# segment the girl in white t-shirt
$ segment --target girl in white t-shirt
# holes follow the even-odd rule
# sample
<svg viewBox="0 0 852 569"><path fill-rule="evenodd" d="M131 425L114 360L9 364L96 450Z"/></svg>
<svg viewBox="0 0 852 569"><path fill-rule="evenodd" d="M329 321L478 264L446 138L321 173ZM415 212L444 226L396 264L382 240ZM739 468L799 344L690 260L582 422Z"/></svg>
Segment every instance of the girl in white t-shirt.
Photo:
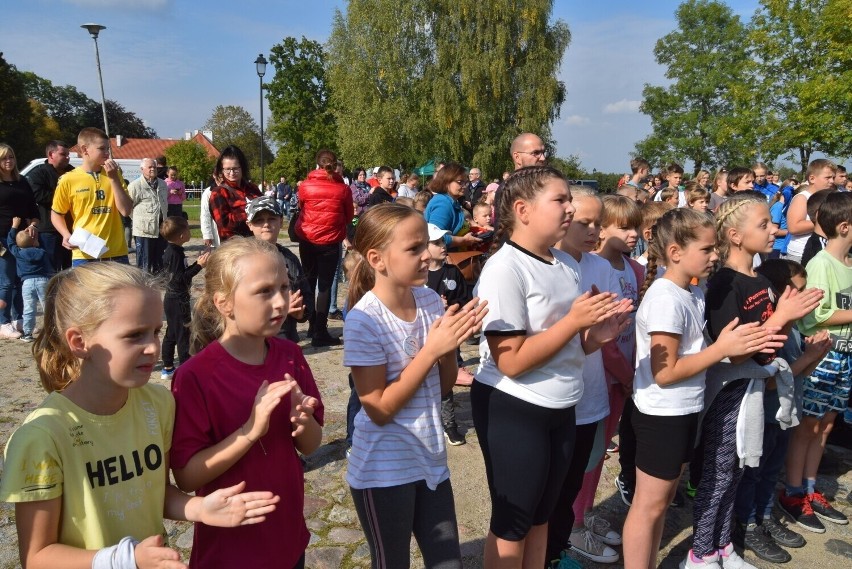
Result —
<svg viewBox="0 0 852 569"><path fill-rule="evenodd" d="M409 568L410 559L409 546L412 529L427 567L461 568L461 556L440 411L441 395L450 391L457 378L456 349L479 329L487 309L475 298L461 309L456 305L445 311L440 296L425 286L429 262L427 224L415 210L399 204L384 204L373 207L359 219L354 248L362 255L352 272L348 301L349 310L344 327L344 365L349 366L363 408L357 413L347 476L355 506L370 549L373 567Z"/></svg>
<svg viewBox="0 0 852 569"><path fill-rule="evenodd" d="M484 563L485 567L544 567L549 518L565 478L572 455L575 430L574 408L583 393L582 371L585 353L594 351L621 331L630 308L629 303L619 303L612 293L581 292L579 265L570 255L551 247L564 237L574 212L567 183L560 172L550 167L536 166L517 170L506 181L501 194L497 242L507 241L486 263L474 293L490 304L480 348L481 362L471 392L473 419L484 459L492 504L490 530L485 544Z"/></svg>
<svg viewBox="0 0 852 569"><path fill-rule="evenodd" d="M625 569L645 569L656 566L666 509L673 499L681 474L692 453L699 421L699 414L703 408L706 369L726 357L750 354L760 351L774 338L772 331L764 330L753 323L737 327L737 318L724 328L714 344L707 346L704 340L704 295L698 287L690 284L691 279L706 277L718 258L713 218L694 210L679 207L664 214L652 229L646 278L640 290L640 303L636 319L637 365L633 389L632 422L636 437L636 490L624 527ZM665 276L655 280L658 264L666 264Z"/></svg>

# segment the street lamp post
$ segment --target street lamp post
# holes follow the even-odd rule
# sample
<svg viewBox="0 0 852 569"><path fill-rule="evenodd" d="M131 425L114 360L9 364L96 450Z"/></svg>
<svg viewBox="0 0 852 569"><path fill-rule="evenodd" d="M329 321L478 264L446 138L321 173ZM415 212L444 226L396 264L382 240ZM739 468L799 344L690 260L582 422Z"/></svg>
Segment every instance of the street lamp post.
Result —
<svg viewBox="0 0 852 569"><path fill-rule="evenodd" d="M265 74L268 61L264 58L263 54L259 54L255 62L256 68L260 83L260 166L261 174L260 179L261 187L261 191L264 191L263 184L265 180L264 171L264 134L263 111L263 83L262 79Z"/></svg>
<svg viewBox="0 0 852 569"><path fill-rule="evenodd" d="M81 28L86 29L90 34L94 41L97 68L101 94L103 118L104 122L104 130L109 140L109 132L106 107L105 102L105 97L103 84L101 66L99 57L98 40L98 36L101 30L107 29L102 25L91 23L81 25Z"/></svg>

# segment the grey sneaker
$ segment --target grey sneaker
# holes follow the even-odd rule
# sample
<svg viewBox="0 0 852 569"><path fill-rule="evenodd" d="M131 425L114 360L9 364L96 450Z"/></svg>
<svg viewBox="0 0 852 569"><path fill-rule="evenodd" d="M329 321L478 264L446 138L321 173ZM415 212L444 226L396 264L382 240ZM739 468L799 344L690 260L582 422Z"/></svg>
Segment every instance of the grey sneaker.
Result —
<svg viewBox="0 0 852 569"><path fill-rule="evenodd" d="M606 545L587 529L583 527L575 529L571 532L570 539L571 550L597 563L610 564L617 562L619 558L618 552Z"/></svg>
<svg viewBox="0 0 852 569"><path fill-rule="evenodd" d="M605 519L590 513L584 516L584 525L591 533L606 545L622 545L622 537L611 528L611 524Z"/></svg>

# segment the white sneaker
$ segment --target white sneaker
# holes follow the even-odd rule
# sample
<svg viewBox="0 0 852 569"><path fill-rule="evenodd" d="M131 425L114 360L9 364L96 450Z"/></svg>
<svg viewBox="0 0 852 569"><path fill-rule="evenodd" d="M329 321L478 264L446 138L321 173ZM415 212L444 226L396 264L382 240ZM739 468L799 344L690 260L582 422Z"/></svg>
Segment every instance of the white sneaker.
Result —
<svg viewBox="0 0 852 569"><path fill-rule="evenodd" d="M719 562L719 554L715 553L709 556L702 558L698 558L698 560L693 560L693 551L690 549L685 560L680 563L679 568L682 569L721 569L722 567Z"/></svg>
<svg viewBox="0 0 852 569"><path fill-rule="evenodd" d="M0 325L0 338L5 339L16 339L20 338L22 334L19 332L17 330L14 323L10 322L5 324Z"/></svg>
<svg viewBox="0 0 852 569"><path fill-rule="evenodd" d="M757 569L755 566L745 561L735 550L732 543L730 543L724 548L719 550L720 566L725 569Z"/></svg>
<svg viewBox="0 0 852 569"><path fill-rule="evenodd" d="M605 519L590 513L584 516L584 526L601 541L605 544L610 545L622 545L622 537L618 533L611 529L610 523Z"/></svg>
<svg viewBox="0 0 852 569"><path fill-rule="evenodd" d="M608 564L614 563L619 560L619 556L616 551L603 543L593 534L585 528L572 529L569 542L572 550L577 553L597 563Z"/></svg>

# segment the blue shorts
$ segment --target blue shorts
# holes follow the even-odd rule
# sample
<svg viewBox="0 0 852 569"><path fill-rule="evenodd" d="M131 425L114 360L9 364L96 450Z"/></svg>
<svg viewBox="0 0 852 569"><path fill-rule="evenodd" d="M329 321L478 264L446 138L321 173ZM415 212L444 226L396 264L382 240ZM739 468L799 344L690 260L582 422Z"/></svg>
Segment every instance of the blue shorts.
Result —
<svg viewBox="0 0 852 569"><path fill-rule="evenodd" d="M803 410L805 415L820 418L824 417L828 412L844 412L847 407L852 381L852 353L830 350L811 375L804 380L804 388Z"/></svg>

